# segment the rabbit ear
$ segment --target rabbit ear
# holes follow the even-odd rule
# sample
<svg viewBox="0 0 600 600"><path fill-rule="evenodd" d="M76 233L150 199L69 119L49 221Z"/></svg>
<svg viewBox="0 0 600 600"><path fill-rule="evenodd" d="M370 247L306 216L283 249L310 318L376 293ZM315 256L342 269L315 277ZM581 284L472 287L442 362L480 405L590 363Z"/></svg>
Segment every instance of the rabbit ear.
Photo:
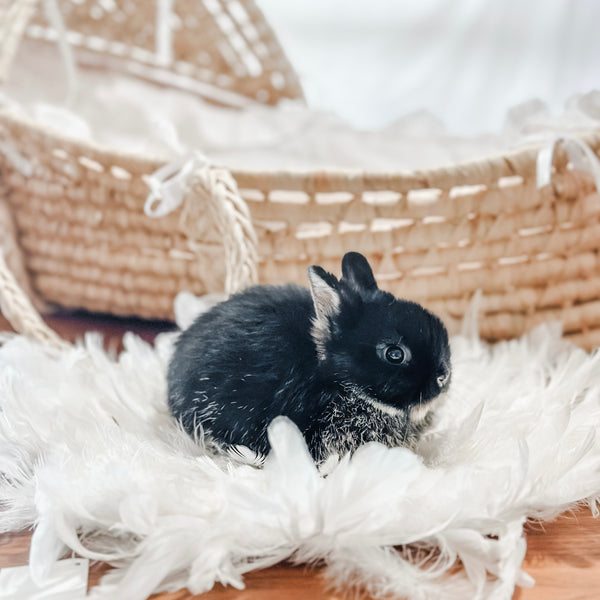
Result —
<svg viewBox="0 0 600 600"><path fill-rule="evenodd" d="M340 298L338 288L338 279L320 267L314 266L308 268L308 275L310 287L315 309L317 321L322 321L326 323L329 318L334 316L339 312L340 304Z"/></svg>
<svg viewBox="0 0 600 600"><path fill-rule="evenodd" d="M313 266L308 269L308 274L311 292L315 309L316 316L313 320L312 325L311 335L315 344L318 356L320 360L326 360L326 347L327 343L331 338L331 319L339 313L340 309L340 297L338 287L338 281L334 276L317 266Z"/></svg>
<svg viewBox="0 0 600 600"><path fill-rule="evenodd" d="M355 252L347 252L343 258L342 263L342 267L343 279L347 281L354 287L360 290L376 290L378 287L371 268L367 260L362 254Z"/></svg>

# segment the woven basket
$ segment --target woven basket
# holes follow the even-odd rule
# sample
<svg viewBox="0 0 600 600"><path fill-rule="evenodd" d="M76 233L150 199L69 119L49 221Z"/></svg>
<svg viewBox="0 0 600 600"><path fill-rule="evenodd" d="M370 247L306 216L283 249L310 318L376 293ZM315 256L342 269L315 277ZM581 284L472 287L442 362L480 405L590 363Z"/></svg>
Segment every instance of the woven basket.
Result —
<svg viewBox="0 0 600 600"><path fill-rule="evenodd" d="M489 341L514 337L547 320L561 320L567 336L586 348L600 345L600 199L590 174L569 168L565 151L556 149L552 183L538 190L535 177L538 148L447 168L405 174L334 170L299 172L232 170L200 166L187 178L188 190L182 206L158 220L143 214L148 191L147 176L163 165L149 158L71 139L27 119L0 111L0 145L13 150L11 157L0 151L1 198L0 224L5 230L5 248L12 242L11 268L40 302L153 318L172 318L173 297L183 288L198 294L242 287L255 279L256 266L260 283L306 282L305 268L313 263L337 273L343 253L352 249L362 251L371 261L381 286L402 297L414 299L447 317L451 325L459 322L476 290L482 290L480 331ZM173 38L173 57L157 56L153 48L154 2L126 2L135 18L121 20L119 26L96 11L100 3L59 2L80 68L86 68L80 52L94 52L108 67L138 73L132 65L150 66L159 73L171 72L262 101L275 102L282 97L299 97L301 92L296 79L264 20L251 2L175 0L173 9L183 26ZM1 13L2 64L7 67L21 31L42 41L56 38L44 25L35 2L18 0ZM218 11L228 17L262 66L252 75L247 64L217 60L214 47L222 47L228 36L215 24ZM596 155L600 149L600 133L591 132L584 139ZM256 33L243 38L244 28L237 25L241 17ZM256 50L256 35L269 54ZM193 63L201 55L210 68ZM231 52L240 45L229 40ZM31 171L18 167L21 160Z"/></svg>

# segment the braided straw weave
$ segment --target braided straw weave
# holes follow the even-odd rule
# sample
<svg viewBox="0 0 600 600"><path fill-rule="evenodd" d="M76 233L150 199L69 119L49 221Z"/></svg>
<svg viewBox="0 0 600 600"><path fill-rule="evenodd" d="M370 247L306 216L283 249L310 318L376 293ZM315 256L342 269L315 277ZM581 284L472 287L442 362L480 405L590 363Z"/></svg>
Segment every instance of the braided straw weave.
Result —
<svg viewBox="0 0 600 600"><path fill-rule="evenodd" d="M10 67L24 29L31 17L35 9L36 0L21 0L17 1L9 0L0 0L0 82L4 79Z"/></svg>
<svg viewBox="0 0 600 600"><path fill-rule="evenodd" d="M67 41L80 55L80 60L102 59L102 64L114 69L144 73L146 77L162 78L165 82L176 82L178 78L192 81L207 94L212 90L233 93L227 99L232 99L234 93L265 103L275 104L283 97L297 98L303 95L298 80L271 29L252 0L123 0L112 2L97 0L50 0L57 3L67 30ZM47 0L0 0L0 78L8 71L15 48L27 20L32 17L26 35L44 44L56 44L57 34L48 23L42 4ZM172 26L168 31L168 44L161 41L165 36L156 30L157 6L169 5L172 10ZM161 48L168 45L169 52Z"/></svg>
<svg viewBox="0 0 600 600"><path fill-rule="evenodd" d="M12 158L0 152L0 193L12 215L31 288L44 302L105 312L171 319L174 295L182 289L198 294L226 289L232 291L257 279L262 283L306 282L306 267L314 263L338 273L342 255L349 250L363 251L372 264L381 286L400 296L414 299L446 317L451 326L460 320L476 290L482 290L480 333L490 341L515 337L544 321L561 320L567 336L586 348L600 345L600 197L589 174L569 168L565 151L557 148L551 185L536 189L536 147L490 159L410 174L331 170L302 172L227 170L203 167L191 175L183 205L160 219L144 215L147 176L163 165L141 155L123 153L65 137L30 120L0 111L0 143L13 149ZM129 27L151 31L147 3L139 1L126 4L136 11L117 28L108 16L88 14L96 4L60 2L73 44L115 58L117 48L127 54L127 60L149 63L153 40L133 35ZM261 73L278 68L259 83L240 68L210 62L213 75L222 67L227 77L202 80L195 59L200 36L179 32L174 44L175 61L166 70L188 60L188 76L267 101L276 101L275 94L300 95L295 78L284 70L285 60L266 42L272 53ZM261 35L268 30L251 2L206 2L227 11L230 5L242 5ZM600 148L600 132L590 132L584 140L597 155ZM39 14L26 34L45 39ZM191 3L176 0L174 7L184 24ZM203 2L194 2L189 24L214 13L195 9ZM122 40L128 51L111 43L90 42L92 31L96 37ZM219 47L223 31L209 43ZM136 52L128 46L135 39Z"/></svg>
<svg viewBox="0 0 600 600"><path fill-rule="evenodd" d="M204 168L196 171L192 176L190 190L193 197L201 199L205 197L208 208L224 246L227 270L225 282L225 293L230 294L258 281L257 266L258 259L257 248L258 241L247 205L239 195L236 183L230 173L223 169ZM200 202L187 202L188 210L197 212L194 216L187 216L184 208L184 222L191 220L195 222L203 218L204 213Z"/></svg>
<svg viewBox="0 0 600 600"><path fill-rule="evenodd" d="M45 324L31 303L27 296L19 286L7 265L2 252L0 252L0 309L4 315L13 326L16 331L36 341L52 347L59 348L68 347L69 343L59 337L56 333Z"/></svg>

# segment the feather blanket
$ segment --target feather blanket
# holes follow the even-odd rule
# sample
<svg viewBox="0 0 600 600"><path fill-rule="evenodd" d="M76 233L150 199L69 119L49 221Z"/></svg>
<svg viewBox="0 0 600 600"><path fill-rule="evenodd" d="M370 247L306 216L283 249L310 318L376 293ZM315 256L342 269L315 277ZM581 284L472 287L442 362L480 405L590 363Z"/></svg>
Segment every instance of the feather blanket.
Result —
<svg viewBox="0 0 600 600"><path fill-rule="evenodd" d="M209 590L218 582L242 589L244 573L287 559L298 563L325 562L330 580L338 586L358 586L373 596L422 599L511 598L515 585L532 585L532 581L520 568L527 547L522 528L527 518L550 518L582 501L596 513L600 489L600 353L589 354L562 340L559 326L545 325L520 339L489 346L478 340L473 313L459 336L452 338L453 382L436 421L415 452L368 443L351 456L334 457L317 469L299 432L291 422L280 416L268 429L273 451L260 466L251 455L222 456L191 440L170 416L166 404L166 370L175 335L163 333L152 347L131 333L124 337L124 351L117 357L105 353L99 336L89 335L73 349L55 350L16 335L0 348L0 531L7 532L35 525L29 562L34 579L41 582L53 563L69 549L89 559L108 561L115 566L89 594L94 599L143 600L153 592L188 587L194 594Z"/></svg>

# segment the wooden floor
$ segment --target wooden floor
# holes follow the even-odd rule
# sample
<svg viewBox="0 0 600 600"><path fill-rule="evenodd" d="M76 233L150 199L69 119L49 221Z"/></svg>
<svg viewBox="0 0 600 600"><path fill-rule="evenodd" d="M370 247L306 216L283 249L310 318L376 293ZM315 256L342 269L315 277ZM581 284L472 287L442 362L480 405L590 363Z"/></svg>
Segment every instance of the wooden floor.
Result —
<svg viewBox="0 0 600 600"><path fill-rule="evenodd" d="M527 524L526 531L528 549L523 568L538 581L534 588L516 590L514 600L591 600L600 598L600 522L592 518L589 509L579 509L552 522ZM328 590L320 570L282 565L248 574L245 579L246 589L241 591L219 586L198 598L206 600L333 600L344 596ZM87 315L59 315L47 319L48 323L65 338L73 340L87 330L100 330L105 334L107 346L119 348L122 332L132 329L150 341L158 331L169 329L169 324L119 320ZM27 564L30 532L0 535L0 567ZM194 597L184 589L177 593L153 595L151 600L189 600ZM90 586L95 585L108 567L97 562L90 569ZM8 324L0 318L0 330L9 329Z"/></svg>

